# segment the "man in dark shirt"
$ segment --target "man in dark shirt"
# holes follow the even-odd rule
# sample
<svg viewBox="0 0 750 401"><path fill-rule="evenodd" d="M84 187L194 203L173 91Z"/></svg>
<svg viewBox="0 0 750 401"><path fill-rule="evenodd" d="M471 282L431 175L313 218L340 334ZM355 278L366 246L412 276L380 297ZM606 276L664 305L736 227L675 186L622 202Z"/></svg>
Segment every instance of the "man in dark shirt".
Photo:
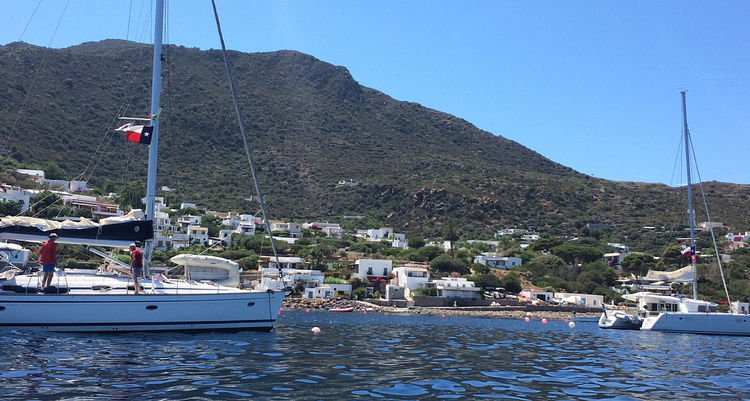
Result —
<svg viewBox="0 0 750 401"><path fill-rule="evenodd" d="M143 252L134 244L130 244L131 258L131 272L134 285L135 294L139 294L142 293L142 289L139 285L138 279L141 274L143 267Z"/></svg>

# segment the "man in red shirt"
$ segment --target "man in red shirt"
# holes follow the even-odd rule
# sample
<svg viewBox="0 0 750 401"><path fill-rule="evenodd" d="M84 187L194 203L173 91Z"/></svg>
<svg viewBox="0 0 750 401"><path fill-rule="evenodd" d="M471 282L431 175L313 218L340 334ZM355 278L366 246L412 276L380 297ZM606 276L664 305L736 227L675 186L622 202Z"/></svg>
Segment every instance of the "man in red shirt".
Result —
<svg viewBox="0 0 750 401"><path fill-rule="evenodd" d="M143 267L143 253L134 243L129 246L131 253L131 272L134 285L135 294L139 294L142 292L142 288L139 285L138 278L141 274Z"/></svg>
<svg viewBox="0 0 750 401"><path fill-rule="evenodd" d="M57 234L51 233L49 236L49 240L43 244L39 252L39 257L37 262L43 266L42 272L43 270L42 288L45 289L51 285L51 281L54 275L56 263L56 246Z"/></svg>

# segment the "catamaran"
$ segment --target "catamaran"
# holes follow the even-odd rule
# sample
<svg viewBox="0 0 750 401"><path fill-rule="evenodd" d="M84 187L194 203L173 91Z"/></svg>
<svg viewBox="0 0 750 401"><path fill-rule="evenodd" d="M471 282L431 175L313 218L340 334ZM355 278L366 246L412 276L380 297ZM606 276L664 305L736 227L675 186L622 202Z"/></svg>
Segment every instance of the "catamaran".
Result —
<svg viewBox="0 0 750 401"><path fill-rule="evenodd" d="M0 277L0 328L74 332L229 330L255 329L271 330L278 317L285 294L279 275L265 275L256 287L249 290L208 282L188 280L173 280L151 271L149 262L154 249L153 228L158 147L164 0L156 0L153 54L152 97L148 129L141 132L150 134L149 155L146 201L146 211L135 210L125 216L105 219L95 223L82 218L79 222L59 222L27 217L7 217L0 219L0 240L43 242L53 233L57 234L59 244L78 244L116 248L127 248L130 243L144 242L147 279L141 283L146 293L135 296L132 280L127 275L127 265L120 266L121 275L101 271L95 272L71 270L59 273L54 284L45 290L38 287L41 279L38 273L26 273L16 269L5 270ZM254 163L235 94L235 104L267 229L270 229ZM223 50L225 46L216 13L216 20ZM234 87L228 63L227 72L234 95Z"/></svg>
<svg viewBox="0 0 750 401"><path fill-rule="evenodd" d="M689 333L723 335L750 335L750 317L747 313L747 308L742 308L739 302L730 303L730 313L723 313L717 312L717 303L698 299L697 286L696 249L694 217L690 161L690 136L687 122L686 95L683 90L682 95L683 132L686 157L688 203L690 234L690 239L688 251L691 258L691 265L674 272L649 272L649 274L660 274L662 279L669 281L691 281L693 293L691 298L680 295L664 295L651 292L640 292L624 296L626 299L637 302L639 312L642 316L640 329L645 330L684 333ZM725 292L729 301L729 295L724 282ZM715 248L717 256L719 250ZM720 259L719 266L721 271Z"/></svg>

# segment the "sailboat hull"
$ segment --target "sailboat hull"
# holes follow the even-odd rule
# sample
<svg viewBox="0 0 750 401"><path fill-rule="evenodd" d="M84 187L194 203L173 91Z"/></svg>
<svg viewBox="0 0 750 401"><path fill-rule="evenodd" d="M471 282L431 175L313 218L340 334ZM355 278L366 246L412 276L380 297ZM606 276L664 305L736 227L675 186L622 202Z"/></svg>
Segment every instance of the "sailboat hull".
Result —
<svg viewBox="0 0 750 401"><path fill-rule="evenodd" d="M24 294L0 295L0 328L62 332L118 332L141 331L189 331L242 330L249 329L270 331L277 319L285 295L283 291L217 294L184 294L176 295L154 294L132 295L79 295L61 294L50 295Z"/></svg>
<svg viewBox="0 0 750 401"><path fill-rule="evenodd" d="M727 313L692 313L670 312L665 312L645 318L640 330L647 330L669 332L720 335L750 336L750 315L735 314Z"/></svg>

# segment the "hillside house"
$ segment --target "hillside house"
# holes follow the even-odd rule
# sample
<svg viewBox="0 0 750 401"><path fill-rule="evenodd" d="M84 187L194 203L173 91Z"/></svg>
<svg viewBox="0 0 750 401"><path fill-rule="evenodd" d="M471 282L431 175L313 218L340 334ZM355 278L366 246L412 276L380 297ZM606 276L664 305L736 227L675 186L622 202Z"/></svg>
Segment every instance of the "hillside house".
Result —
<svg viewBox="0 0 750 401"><path fill-rule="evenodd" d="M523 299L527 301L543 301L547 302L551 301L554 297L554 293L549 291L531 290L522 290L518 295L519 299Z"/></svg>
<svg viewBox="0 0 750 401"><path fill-rule="evenodd" d="M429 272L427 268L416 265L404 265L393 268L393 277L390 283L391 286L397 286L403 289L404 296L408 299L413 296L412 292L421 287L425 286L429 280Z"/></svg>
<svg viewBox="0 0 750 401"><path fill-rule="evenodd" d="M22 202L21 210L21 214L25 212L29 209L30 205L30 200L32 197L32 192L26 190L19 187L15 187L4 184L0 188L0 201L7 202Z"/></svg>
<svg viewBox="0 0 750 401"><path fill-rule="evenodd" d="M194 226L189 226L187 231L189 238L190 244L208 244L209 242L208 228L199 226Z"/></svg>
<svg viewBox="0 0 750 401"><path fill-rule="evenodd" d="M276 231L281 232L288 232L292 238L301 238L301 225L300 223L276 221L271 221L270 223L272 232Z"/></svg>
<svg viewBox="0 0 750 401"><path fill-rule="evenodd" d="M392 271L392 260L366 259L357 259L355 263L357 271L352 274L352 276L365 280L371 280L377 278L381 278L390 279Z"/></svg>
<svg viewBox="0 0 750 401"><path fill-rule="evenodd" d="M522 265L522 259L515 257L509 257L499 256L488 254L483 254L475 257L472 262L482 264L491 268L504 269L509 270L516 266Z"/></svg>
<svg viewBox="0 0 750 401"><path fill-rule="evenodd" d="M475 286L473 282L461 277L443 277L443 278L430 281L425 285L428 287L432 287L437 288L438 296L458 298L481 299L482 296L480 288Z"/></svg>
<svg viewBox="0 0 750 401"><path fill-rule="evenodd" d="M555 292L553 298L554 301L564 304L575 306L597 308L602 306L604 302L604 297L601 295L586 294L572 293Z"/></svg>
<svg viewBox="0 0 750 401"><path fill-rule="evenodd" d="M95 217L111 217L124 215L124 213L120 210L118 205L113 203L98 202L94 196L72 195L62 196L63 204L76 209L89 209Z"/></svg>
<svg viewBox="0 0 750 401"><path fill-rule="evenodd" d="M315 287L311 287L305 288L305 298L327 298L346 297L350 297L352 292L352 286L349 284L325 284Z"/></svg>

